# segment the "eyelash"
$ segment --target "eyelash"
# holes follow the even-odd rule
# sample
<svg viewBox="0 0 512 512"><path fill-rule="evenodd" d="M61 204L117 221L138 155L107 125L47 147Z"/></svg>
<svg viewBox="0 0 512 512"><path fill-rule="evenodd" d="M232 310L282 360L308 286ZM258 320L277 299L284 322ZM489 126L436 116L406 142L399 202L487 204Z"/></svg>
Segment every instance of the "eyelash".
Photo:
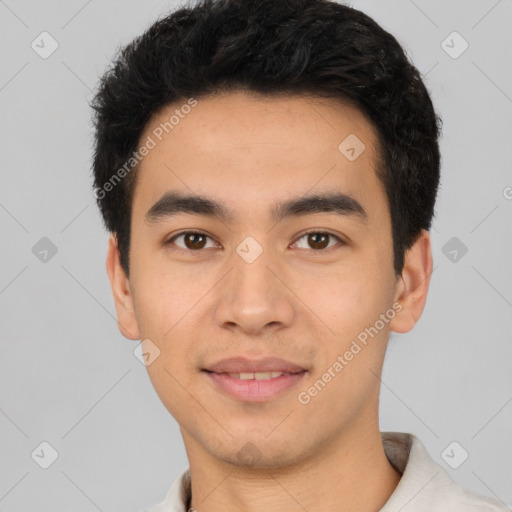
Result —
<svg viewBox="0 0 512 512"><path fill-rule="evenodd" d="M303 233L297 238L295 243L304 237L310 234L318 234L327 235L334 238L339 242L342 247L346 243L338 236L328 231L323 231L316 229L312 229ZM174 245L174 240L183 235L191 234L205 236L210 239L213 239L209 235L203 232L199 231L184 231L175 235L165 242L165 245ZM204 251L206 249L199 249L195 250L185 249L175 246L175 250L182 252L189 253L199 253ZM331 250L336 248L336 246L332 246L324 249L309 249L312 251L318 253L324 253ZM306 248L301 250L307 250Z"/></svg>

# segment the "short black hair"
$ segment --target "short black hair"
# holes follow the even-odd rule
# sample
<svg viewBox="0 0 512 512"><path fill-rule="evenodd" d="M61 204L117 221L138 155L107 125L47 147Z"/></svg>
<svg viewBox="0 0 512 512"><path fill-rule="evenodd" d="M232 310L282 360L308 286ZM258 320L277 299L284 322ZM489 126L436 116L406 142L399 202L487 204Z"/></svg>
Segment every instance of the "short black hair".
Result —
<svg viewBox="0 0 512 512"><path fill-rule="evenodd" d="M396 39L365 14L349 6L327 0L201 0L189 3L159 19L142 34L117 52L114 60L100 80L98 90L91 103L94 113L94 192L107 230L117 236L123 270L129 275L129 258L131 209L137 165L133 157L139 145L141 133L153 115L167 105L181 99L199 98L240 89L265 95L304 94L336 98L353 104L368 118L378 133L378 176L384 186L391 215L395 275L400 275L403 269L405 251L411 247L423 229L430 230L440 176L440 156L438 142L442 123L435 111L419 72ZM132 168L127 168L127 161L132 161Z"/></svg>

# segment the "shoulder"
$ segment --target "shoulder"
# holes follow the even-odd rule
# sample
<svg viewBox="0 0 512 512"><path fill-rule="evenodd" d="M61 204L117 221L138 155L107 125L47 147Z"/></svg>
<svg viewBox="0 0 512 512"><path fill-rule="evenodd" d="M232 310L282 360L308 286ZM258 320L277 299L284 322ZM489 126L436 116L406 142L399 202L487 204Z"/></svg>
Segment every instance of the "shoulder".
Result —
<svg viewBox="0 0 512 512"><path fill-rule="evenodd" d="M431 496L432 502L432 510L437 510L447 512L512 512L509 508L500 502L494 499L477 494L459 485L452 480L450 485L445 488L446 493L443 493L442 488L434 495Z"/></svg>
<svg viewBox="0 0 512 512"><path fill-rule="evenodd" d="M396 432L382 432L381 436L388 461L403 475L397 487L385 505L380 512L396 512L403 509L412 512L512 512L509 508L497 500L480 495L465 488L453 480L446 470L431 457L419 438L411 434Z"/></svg>
<svg viewBox="0 0 512 512"><path fill-rule="evenodd" d="M188 466L187 468L182 470L180 474L176 477L163 501L139 511L137 512L185 512L187 497L188 493L190 493L190 474Z"/></svg>

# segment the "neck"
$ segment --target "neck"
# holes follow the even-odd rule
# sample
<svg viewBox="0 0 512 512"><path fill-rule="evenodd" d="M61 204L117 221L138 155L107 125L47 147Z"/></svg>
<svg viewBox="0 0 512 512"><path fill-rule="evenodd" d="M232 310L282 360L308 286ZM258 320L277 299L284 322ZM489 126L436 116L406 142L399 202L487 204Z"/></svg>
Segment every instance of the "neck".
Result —
<svg viewBox="0 0 512 512"><path fill-rule="evenodd" d="M189 458L192 493L191 506L198 512L238 512L242 510L249 512L282 510L318 512L327 510L377 512L383 507L397 486L401 476L388 461L382 443L377 421L374 425L364 424L363 429L355 428L343 433L335 441L316 450L314 456L291 465L271 468L258 468L237 466L208 456L184 434L184 438Z"/></svg>

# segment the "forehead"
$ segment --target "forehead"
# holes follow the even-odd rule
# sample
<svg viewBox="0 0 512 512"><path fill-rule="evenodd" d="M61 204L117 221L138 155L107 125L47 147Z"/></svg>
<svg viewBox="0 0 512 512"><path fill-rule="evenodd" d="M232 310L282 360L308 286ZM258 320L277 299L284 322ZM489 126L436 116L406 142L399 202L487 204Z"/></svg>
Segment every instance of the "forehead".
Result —
<svg viewBox="0 0 512 512"><path fill-rule="evenodd" d="M214 197L232 211L244 216L252 214L264 215L268 204L310 193L339 191L357 198L361 202L381 208L387 206L382 186L376 175L376 133L374 127L358 109L339 100L306 96L264 96L251 93L235 92L216 95L196 100L195 106L186 108L187 98L167 106L154 115L143 131L140 140L141 146L151 140L152 149L144 156L137 170L137 182L134 195L133 212L141 215L165 193L173 190Z"/></svg>

